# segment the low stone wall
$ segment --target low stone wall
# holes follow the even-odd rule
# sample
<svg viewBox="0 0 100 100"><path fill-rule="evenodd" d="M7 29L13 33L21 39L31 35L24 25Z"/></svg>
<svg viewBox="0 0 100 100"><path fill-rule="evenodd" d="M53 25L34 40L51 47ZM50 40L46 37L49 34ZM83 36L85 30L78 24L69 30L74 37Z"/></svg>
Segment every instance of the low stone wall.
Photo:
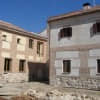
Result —
<svg viewBox="0 0 100 100"><path fill-rule="evenodd" d="M12 83L23 82L27 82L28 80L28 74L26 73L4 73L6 74L1 74L0 77L0 81L3 82L8 83Z"/></svg>
<svg viewBox="0 0 100 100"><path fill-rule="evenodd" d="M63 87L67 87L76 88L89 89L96 90L100 90L100 78L89 78L79 77L75 77L61 76L57 76L56 79L56 85L59 85Z"/></svg>

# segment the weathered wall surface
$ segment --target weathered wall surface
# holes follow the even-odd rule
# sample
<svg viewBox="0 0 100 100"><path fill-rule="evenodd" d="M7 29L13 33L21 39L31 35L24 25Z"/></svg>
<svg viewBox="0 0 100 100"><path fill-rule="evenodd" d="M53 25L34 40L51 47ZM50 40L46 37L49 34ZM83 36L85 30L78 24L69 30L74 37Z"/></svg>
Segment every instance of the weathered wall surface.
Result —
<svg viewBox="0 0 100 100"><path fill-rule="evenodd" d="M64 19L59 21L57 21L50 23L50 47L53 48L67 46L81 45L86 44L95 44L100 43L100 35L96 35L92 37L91 38L91 33L90 35L92 25L98 20L99 20L100 17L100 13L93 13L95 14L90 14L77 17ZM60 29L64 28L62 27L67 27L70 26L72 27L72 37L70 38L64 38L60 40L59 40L58 36L59 36Z"/></svg>
<svg viewBox="0 0 100 100"><path fill-rule="evenodd" d="M84 87L88 89L94 89L92 88L98 89L96 88L100 89L99 82L100 84L100 75L97 71L97 59L100 59L100 35L97 35L91 36L91 29L94 23L100 19L100 13L98 12L95 13L88 14L86 15L78 16L70 18L59 20L49 23L49 30L50 48L50 82L51 84L62 83L64 83L60 85L67 87L73 87L84 88ZM72 27L72 37L68 38L67 37L59 39L59 35L60 29L61 29L65 27L70 27L68 26ZM71 71L68 75L68 73L63 73L63 60L71 60ZM82 81L80 77L84 78L83 79ZM59 75L59 79L58 77Z"/></svg>
<svg viewBox="0 0 100 100"><path fill-rule="evenodd" d="M57 76L56 79L56 85L63 87L67 87L68 89L68 87L75 88L85 89L96 90L100 90L100 78L92 78L94 77L90 78L85 78L87 77L84 78L80 77L76 77L72 76L74 77L69 77L65 75L61 75L63 76Z"/></svg>
<svg viewBox="0 0 100 100"><path fill-rule="evenodd" d="M3 76L5 81L5 77L8 77L9 80L8 80L6 80L10 82L10 79L12 82L13 80L16 81L20 82L23 81L23 80L28 81L28 78L27 78L29 74L29 67L28 62L37 63L41 63L46 64L48 59L47 56L47 41L39 39L33 38L34 37L29 37L17 34L17 33L1 30L0 31L0 75L2 78ZM11 65L10 72L6 72L5 74L4 69L4 62L5 58L7 58L11 59ZM43 46L44 54L43 56L39 56L37 53L37 43L38 41L43 42ZM25 60L25 71L21 73L20 71L19 73L19 60ZM33 39L33 48L29 48L29 39ZM20 39L20 43L17 43L17 39ZM6 39L5 41L3 35L6 35ZM21 78L18 78L19 77Z"/></svg>

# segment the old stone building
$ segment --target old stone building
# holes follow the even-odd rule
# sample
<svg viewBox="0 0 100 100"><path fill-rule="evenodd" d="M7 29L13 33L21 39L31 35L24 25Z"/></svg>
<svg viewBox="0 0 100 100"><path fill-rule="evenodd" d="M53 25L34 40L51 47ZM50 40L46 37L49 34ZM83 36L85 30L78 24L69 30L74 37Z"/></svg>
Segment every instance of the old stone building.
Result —
<svg viewBox="0 0 100 100"><path fill-rule="evenodd" d="M50 84L55 85L59 85L65 87L85 88L90 89L100 89L100 6L98 6L92 7L89 3L85 3L87 4L84 4L82 10L77 11L52 17L51 16L48 20L48 27L49 45L50 65Z"/></svg>
<svg viewBox="0 0 100 100"><path fill-rule="evenodd" d="M48 75L48 69L46 65L48 59L47 58L47 38L43 37L39 35L28 32L16 26L6 22L2 21L0 21L0 83L1 81L12 82L21 82L28 81L39 80L43 80L47 79Z"/></svg>

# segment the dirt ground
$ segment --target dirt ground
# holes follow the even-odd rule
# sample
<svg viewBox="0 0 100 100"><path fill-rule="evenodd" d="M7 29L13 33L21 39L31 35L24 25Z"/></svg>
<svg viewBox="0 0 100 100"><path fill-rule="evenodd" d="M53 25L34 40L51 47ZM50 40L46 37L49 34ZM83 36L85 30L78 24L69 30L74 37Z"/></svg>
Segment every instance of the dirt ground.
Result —
<svg viewBox="0 0 100 100"><path fill-rule="evenodd" d="M8 95L13 97L8 100L39 100L35 97L30 98L32 97L29 96L25 96L21 95L22 96L16 96L18 95L22 93L22 94L28 90L30 89L42 92L46 92L56 90L58 90L62 93L71 93L71 92L83 94L89 95L100 96L100 91L95 91L82 89L68 88L63 88L54 86L56 87L54 87L44 83L35 82L31 83L22 83L18 84L20 83L12 84L5 84L4 87L0 88L0 95L6 95L4 96ZM7 100L9 99L5 99L0 97L0 100Z"/></svg>

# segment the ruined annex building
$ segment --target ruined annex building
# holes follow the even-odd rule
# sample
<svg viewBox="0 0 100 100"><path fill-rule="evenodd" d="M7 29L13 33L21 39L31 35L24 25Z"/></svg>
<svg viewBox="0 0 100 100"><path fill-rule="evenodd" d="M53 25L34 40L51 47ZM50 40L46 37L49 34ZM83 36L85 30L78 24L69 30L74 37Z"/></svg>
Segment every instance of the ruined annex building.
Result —
<svg viewBox="0 0 100 100"><path fill-rule="evenodd" d="M47 38L41 36L37 34L34 34L30 32L28 32L16 26L6 22L2 21L0 21L0 82L4 82L2 81L9 82L22 82L38 80L40 81L49 79L48 78L48 71L47 64L46 64L48 60L47 57Z"/></svg>
<svg viewBox="0 0 100 100"><path fill-rule="evenodd" d="M65 87L86 88L87 89L95 89L100 90L100 6L96 6L92 7L89 3L85 3L82 10L76 11L69 13L57 16L51 17L48 20L48 27L49 45L50 65L50 84L55 85L57 85Z"/></svg>

